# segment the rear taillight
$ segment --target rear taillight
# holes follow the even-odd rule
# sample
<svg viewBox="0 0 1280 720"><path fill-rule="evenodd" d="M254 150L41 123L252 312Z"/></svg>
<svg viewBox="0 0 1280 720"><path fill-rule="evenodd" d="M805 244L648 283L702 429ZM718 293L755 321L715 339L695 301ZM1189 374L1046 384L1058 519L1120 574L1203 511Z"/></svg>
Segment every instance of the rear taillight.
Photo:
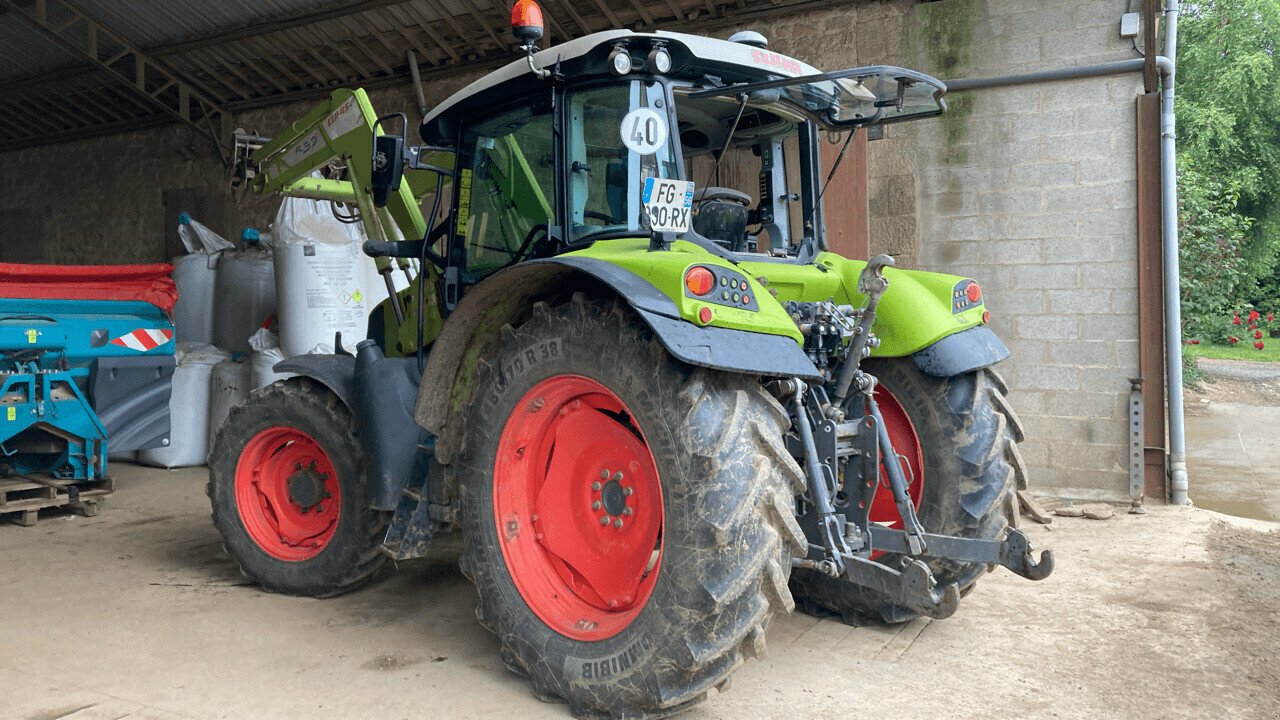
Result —
<svg viewBox="0 0 1280 720"><path fill-rule="evenodd" d="M716 280L714 274L706 268L701 266L694 266L687 271L684 279L686 287L692 295L703 296L711 292L715 285Z"/></svg>

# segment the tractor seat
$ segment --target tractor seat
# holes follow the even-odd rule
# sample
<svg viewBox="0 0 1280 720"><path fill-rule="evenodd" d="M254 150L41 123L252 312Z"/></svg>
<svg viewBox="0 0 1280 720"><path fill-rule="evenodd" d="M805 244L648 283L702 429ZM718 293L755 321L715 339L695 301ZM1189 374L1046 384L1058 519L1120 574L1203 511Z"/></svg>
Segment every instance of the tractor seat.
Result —
<svg viewBox="0 0 1280 720"><path fill-rule="evenodd" d="M694 231L731 251L740 251L745 244L747 237L748 214L751 201L750 196L736 189L711 186L697 189L694 194L693 201L695 210L692 225Z"/></svg>

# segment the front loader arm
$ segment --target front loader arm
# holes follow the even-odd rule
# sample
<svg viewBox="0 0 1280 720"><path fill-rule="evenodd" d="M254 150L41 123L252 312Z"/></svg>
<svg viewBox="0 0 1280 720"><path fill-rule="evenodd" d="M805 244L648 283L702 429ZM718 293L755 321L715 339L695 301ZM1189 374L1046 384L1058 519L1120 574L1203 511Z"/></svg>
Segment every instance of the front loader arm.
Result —
<svg viewBox="0 0 1280 720"><path fill-rule="evenodd" d="M428 237L428 223L419 206L419 198L440 190L440 176L434 171L407 168L398 188L391 192L384 207L375 207L372 192L372 161L374 138L382 133L377 116L363 88L334 90L329 97L250 154L240 173L256 194L278 193L287 196L339 202L357 211L367 237L376 241L420 240ZM430 262L419 268L418 278L412 278L413 263L402 257L393 262L411 279L410 287L397 293L392 282L393 260L380 256L374 260L392 298L386 304L393 313L385 313L386 352L396 355L416 352L420 326L423 342L430 343L443 321L436 294L440 274ZM337 178L312 177L314 171L327 165L339 166L345 171ZM416 285L425 284L426 297L420 312L413 299ZM451 165L451 160L432 157L438 165Z"/></svg>
<svg viewBox="0 0 1280 720"><path fill-rule="evenodd" d="M252 154L250 159L256 173L251 185L255 192L339 201L360 209L368 237L379 240L420 239L427 234L427 224L420 211L414 187L424 194L436 191L436 173L406 170L406 180L391 194L385 207L375 210L371 198L370 184L373 140L381 131L375 129L377 116L364 90L339 89L305 115ZM344 180L322 180L309 177L314 170L333 161L339 161L347 168Z"/></svg>

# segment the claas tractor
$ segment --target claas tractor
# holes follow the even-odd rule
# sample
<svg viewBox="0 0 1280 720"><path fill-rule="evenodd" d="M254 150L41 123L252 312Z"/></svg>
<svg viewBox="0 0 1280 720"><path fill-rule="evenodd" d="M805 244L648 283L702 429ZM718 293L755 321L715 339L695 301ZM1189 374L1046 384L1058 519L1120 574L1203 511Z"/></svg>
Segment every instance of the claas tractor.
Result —
<svg viewBox="0 0 1280 720"><path fill-rule="evenodd" d="M341 90L275 138L240 137L239 178L251 190L337 201L370 235L363 248L389 276L404 268L415 280L375 309L353 354L294 356L276 367L297 376L257 391L222 424L211 451L209 493L216 525L245 575L270 592L325 597L355 588L389 559L420 557L440 533L462 532L461 569L478 590L477 620L500 639L502 661L546 700L564 701L578 717L652 717L675 713L722 689L746 657L761 657L771 617L797 607L859 624L949 617L983 574L999 566L1035 581L1050 574L1054 562L1017 529L1015 491L1026 479L1016 445L1023 434L996 366L1008 352L990 328L981 288L970 278L896 268L890 256L851 260L828 250L823 206L849 200L824 192L836 168L822 172L821 146L845 147L856 129L934 117L945 111L944 82L906 68L875 66L825 72L768 49L765 37L746 31L725 40L667 32L602 31L538 51L540 9L522 0L512 14L524 56L474 82L426 113L419 146L407 143L403 115L377 116L362 90Z"/></svg>

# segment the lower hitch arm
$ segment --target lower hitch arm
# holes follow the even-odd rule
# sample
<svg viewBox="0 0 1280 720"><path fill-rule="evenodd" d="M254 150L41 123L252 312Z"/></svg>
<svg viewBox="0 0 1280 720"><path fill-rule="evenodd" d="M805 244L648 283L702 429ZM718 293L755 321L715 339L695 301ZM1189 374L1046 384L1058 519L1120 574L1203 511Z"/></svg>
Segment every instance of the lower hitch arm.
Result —
<svg viewBox="0 0 1280 720"><path fill-rule="evenodd" d="M1052 550L1043 550L1036 560L1029 537L1021 530L1010 528L1003 541L925 534L928 549L924 556L963 562L975 562L1003 566L1019 576L1032 580L1041 580L1049 576L1055 567ZM872 549L904 554L910 554L909 536L902 531L873 524L870 528Z"/></svg>

